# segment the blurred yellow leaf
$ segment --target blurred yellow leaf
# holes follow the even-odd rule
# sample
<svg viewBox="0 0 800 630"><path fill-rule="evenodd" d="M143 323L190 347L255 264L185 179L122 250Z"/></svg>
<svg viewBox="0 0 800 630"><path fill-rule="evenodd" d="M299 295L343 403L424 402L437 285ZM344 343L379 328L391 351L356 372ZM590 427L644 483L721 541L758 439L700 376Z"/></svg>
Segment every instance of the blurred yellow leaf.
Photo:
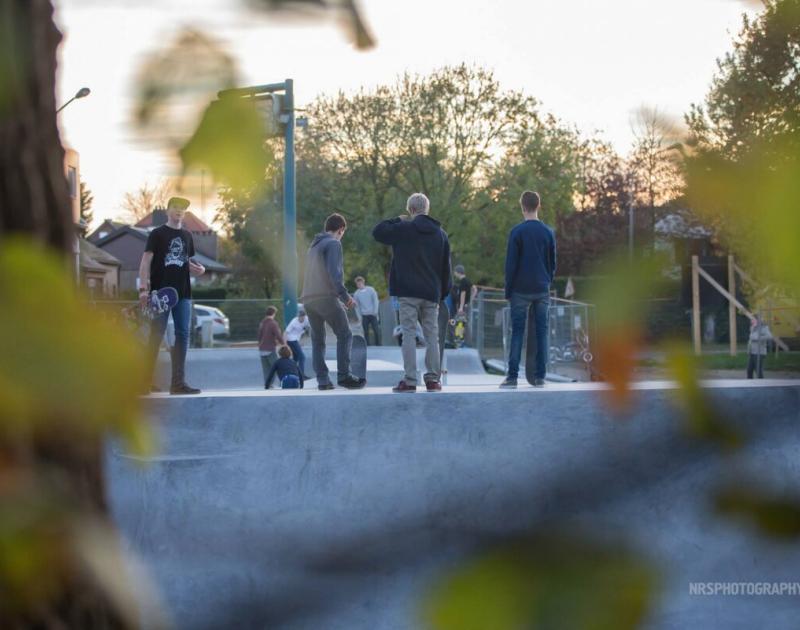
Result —
<svg viewBox="0 0 800 630"><path fill-rule="evenodd" d="M429 627L439 630L514 630L522 628L569 628L573 630L623 630L639 626L654 601L659 580L656 572L650 564L623 549L582 540L546 536L509 544L475 560L435 587L425 606L424 617Z"/></svg>

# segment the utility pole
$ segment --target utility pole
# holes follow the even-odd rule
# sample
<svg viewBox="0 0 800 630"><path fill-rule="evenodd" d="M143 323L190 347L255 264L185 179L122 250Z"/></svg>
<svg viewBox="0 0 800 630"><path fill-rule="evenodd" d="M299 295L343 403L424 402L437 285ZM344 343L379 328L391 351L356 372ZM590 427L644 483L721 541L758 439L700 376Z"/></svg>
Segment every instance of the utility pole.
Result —
<svg viewBox="0 0 800 630"><path fill-rule="evenodd" d="M284 317L287 322L294 318L297 312L297 280L298 268L296 238L296 192L294 134L295 130L295 116L293 86L293 80L287 78L284 82L224 90L218 93L219 98L241 97L268 104L265 112L265 121L268 135L274 137L283 134L285 142L283 190L284 222L283 284L283 299Z"/></svg>

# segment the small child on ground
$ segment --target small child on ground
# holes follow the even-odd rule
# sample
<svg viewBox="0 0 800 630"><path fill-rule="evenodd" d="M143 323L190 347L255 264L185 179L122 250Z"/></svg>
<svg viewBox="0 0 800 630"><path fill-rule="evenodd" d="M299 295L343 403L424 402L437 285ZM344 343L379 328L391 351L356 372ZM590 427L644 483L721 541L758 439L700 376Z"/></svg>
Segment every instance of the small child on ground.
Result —
<svg viewBox="0 0 800 630"><path fill-rule="evenodd" d="M292 352L290 348L284 345L279 348L278 352L279 358L272 366L265 383L265 389L269 389L276 374L282 390L283 389L295 389L304 387L304 378L297 364L292 358Z"/></svg>

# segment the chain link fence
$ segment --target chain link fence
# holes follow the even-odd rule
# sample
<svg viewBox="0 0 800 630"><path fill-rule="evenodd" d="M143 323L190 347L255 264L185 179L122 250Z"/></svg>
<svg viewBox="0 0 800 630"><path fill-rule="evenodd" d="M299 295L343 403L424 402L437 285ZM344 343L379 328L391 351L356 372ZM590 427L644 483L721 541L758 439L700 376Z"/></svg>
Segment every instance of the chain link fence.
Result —
<svg viewBox="0 0 800 630"><path fill-rule="evenodd" d="M551 297L549 310L548 327L549 350L548 355L548 372L582 380L590 380L593 357L591 342L594 332L594 308L591 304ZM511 335L510 308L502 290L480 289L473 301L470 316L471 339L483 360L505 369ZM523 347L523 363L527 348Z"/></svg>

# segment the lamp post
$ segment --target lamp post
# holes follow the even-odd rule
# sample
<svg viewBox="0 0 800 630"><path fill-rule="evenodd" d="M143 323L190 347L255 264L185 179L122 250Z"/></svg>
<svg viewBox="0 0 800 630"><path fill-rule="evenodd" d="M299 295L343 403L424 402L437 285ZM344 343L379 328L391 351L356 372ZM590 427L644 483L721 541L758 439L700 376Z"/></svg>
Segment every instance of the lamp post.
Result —
<svg viewBox="0 0 800 630"><path fill-rule="evenodd" d="M87 87L82 87L75 95L55 111L57 115L60 112L68 105L74 100L83 98L89 95L92 91Z"/></svg>

